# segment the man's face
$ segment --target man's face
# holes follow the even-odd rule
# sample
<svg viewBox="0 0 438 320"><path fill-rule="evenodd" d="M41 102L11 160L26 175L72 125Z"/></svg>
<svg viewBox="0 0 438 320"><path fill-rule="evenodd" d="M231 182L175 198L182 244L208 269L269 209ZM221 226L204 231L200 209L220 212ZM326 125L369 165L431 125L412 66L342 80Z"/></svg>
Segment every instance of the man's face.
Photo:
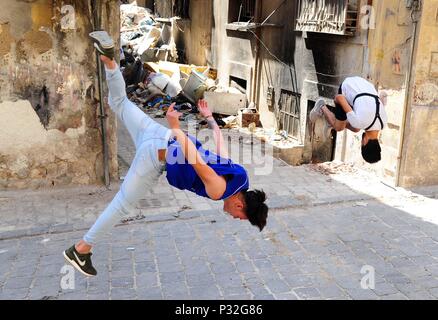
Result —
<svg viewBox="0 0 438 320"><path fill-rule="evenodd" d="M244 207L243 201L237 196L233 196L229 198L225 200L224 199L224 204L223 209L226 213L230 214L233 218L242 220L246 220L248 219L243 209Z"/></svg>

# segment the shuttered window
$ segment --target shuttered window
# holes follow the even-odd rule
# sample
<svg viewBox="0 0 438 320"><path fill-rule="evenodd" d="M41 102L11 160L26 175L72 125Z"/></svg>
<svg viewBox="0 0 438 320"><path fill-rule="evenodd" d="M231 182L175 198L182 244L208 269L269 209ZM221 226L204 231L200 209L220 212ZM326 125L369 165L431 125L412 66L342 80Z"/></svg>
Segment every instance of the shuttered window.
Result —
<svg viewBox="0 0 438 320"><path fill-rule="evenodd" d="M281 130L285 130L290 136L297 138L299 137L300 123L300 95L301 94L282 89L280 97L278 113L277 115L279 122L279 126Z"/></svg>

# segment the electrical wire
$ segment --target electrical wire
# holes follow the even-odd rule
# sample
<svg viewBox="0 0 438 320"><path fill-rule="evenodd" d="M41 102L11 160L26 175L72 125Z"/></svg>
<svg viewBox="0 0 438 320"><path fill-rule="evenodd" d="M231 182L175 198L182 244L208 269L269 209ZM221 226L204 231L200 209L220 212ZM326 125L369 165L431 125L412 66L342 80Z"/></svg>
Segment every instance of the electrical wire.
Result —
<svg viewBox="0 0 438 320"><path fill-rule="evenodd" d="M295 67L290 65L283 61L271 51L263 41L258 37L256 33L249 29L246 30L253 34L256 39L261 43L264 48L273 58L286 67L296 72L296 71ZM360 74L351 74L353 73L345 74L327 74L319 72L314 72L306 71L308 74L313 73L324 76L337 78L347 76L355 76Z"/></svg>

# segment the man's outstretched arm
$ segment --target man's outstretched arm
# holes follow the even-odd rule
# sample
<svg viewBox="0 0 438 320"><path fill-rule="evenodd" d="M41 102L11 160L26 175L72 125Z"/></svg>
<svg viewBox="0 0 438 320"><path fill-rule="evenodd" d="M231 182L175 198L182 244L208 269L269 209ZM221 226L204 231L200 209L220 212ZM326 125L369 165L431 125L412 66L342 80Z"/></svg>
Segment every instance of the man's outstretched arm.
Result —
<svg viewBox="0 0 438 320"><path fill-rule="evenodd" d="M354 111L348 102L345 96L343 95L336 95L334 101L339 104L347 115L348 119L347 123L346 124L346 128L356 133L360 131L359 126L360 128L360 124Z"/></svg>
<svg viewBox="0 0 438 320"><path fill-rule="evenodd" d="M199 100L198 105L199 110L201 114L206 120L210 129L213 130L214 139L216 146L216 154L224 158L229 158L227 147L221 131L214 118L211 111L208 107L207 101L203 100Z"/></svg>
<svg viewBox="0 0 438 320"><path fill-rule="evenodd" d="M172 104L167 111L166 117L173 134L180 144L185 157L190 165L192 165L195 171L204 184L207 193L210 198L214 200L220 199L223 195L226 189L226 182L224 177L217 175L213 169L207 165L198 152L195 145L193 143L184 132L180 129L179 120L180 113L174 110L174 104Z"/></svg>

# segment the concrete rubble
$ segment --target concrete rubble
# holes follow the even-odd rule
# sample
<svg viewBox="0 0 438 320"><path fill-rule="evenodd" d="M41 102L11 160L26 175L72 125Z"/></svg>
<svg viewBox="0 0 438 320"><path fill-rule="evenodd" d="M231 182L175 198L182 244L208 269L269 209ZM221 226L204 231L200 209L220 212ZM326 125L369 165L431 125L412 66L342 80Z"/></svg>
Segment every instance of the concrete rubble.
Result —
<svg viewBox="0 0 438 320"><path fill-rule="evenodd" d="M199 99L205 99L209 105L220 127L227 128L243 129L266 142L272 143L281 147L286 147L296 144L286 133L276 130L263 130L259 114L253 102L249 103L245 90L232 82L228 88L219 84L218 71L208 66L198 66L185 64L183 55L178 50L175 43L174 36L176 32L178 17L163 19L153 14L150 9L139 6L134 2L121 5L121 66L127 86L128 97L147 113L157 118L164 117L171 103L176 103L176 109L183 113L183 120L198 120L198 126L205 127L207 123L198 117L197 103Z"/></svg>

